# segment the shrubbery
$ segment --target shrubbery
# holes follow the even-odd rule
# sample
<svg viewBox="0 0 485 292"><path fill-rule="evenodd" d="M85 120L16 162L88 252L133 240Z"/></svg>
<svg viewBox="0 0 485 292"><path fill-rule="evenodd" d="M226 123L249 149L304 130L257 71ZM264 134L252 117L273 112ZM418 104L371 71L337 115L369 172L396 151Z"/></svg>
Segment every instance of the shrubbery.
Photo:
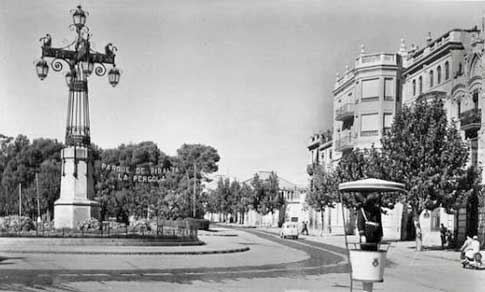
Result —
<svg viewBox="0 0 485 292"><path fill-rule="evenodd" d="M92 231L99 230L100 228L100 222L95 218L90 218L81 222L78 227L79 227L80 230L85 231Z"/></svg>
<svg viewBox="0 0 485 292"><path fill-rule="evenodd" d="M35 225L31 218L23 216L22 217L16 216L8 216L0 218L0 231L5 232L10 232L27 231L35 230Z"/></svg>
<svg viewBox="0 0 485 292"><path fill-rule="evenodd" d="M145 219L140 219L133 221L130 225L130 227L131 231L142 232L150 231L151 230L149 222Z"/></svg>
<svg viewBox="0 0 485 292"><path fill-rule="evenodd" d="M190 229L205 230L209 230L209 227L210 221L206 219L201 219L187 218L185 219L186 223L186 227Z"/></svg>

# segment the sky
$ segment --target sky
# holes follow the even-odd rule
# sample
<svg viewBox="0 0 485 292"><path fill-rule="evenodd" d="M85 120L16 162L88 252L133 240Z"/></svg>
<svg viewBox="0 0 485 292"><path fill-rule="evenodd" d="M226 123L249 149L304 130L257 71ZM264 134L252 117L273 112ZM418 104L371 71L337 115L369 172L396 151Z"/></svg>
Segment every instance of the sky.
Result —
<svg viewBox="0 0 485 292"><path fill-rule="evenodd" d="M62 73L50 70L47 78L41 82L35 73L34 64L41 54L39 38L48 33L53 37L53 47L62 47L74 40L74 33L67 28L73 22L69 11L80 3L89 14L87 23L92 33L92 48L101 52L110 41L118 48L116 59L122 74L119 86L112 88L105 77L92 76L89 80L91 140L103 148L112 148L121 144L154 141L163 152L173 156L183 143L199 143L214 146L221 156L218 173L245 180L260 170L274 170L282 177L296 184L307 185L306 165L311 161L307 146L311 135L332 127L332 90L337 72L343 72L346 65L353 67L353 61L364 43L367 52L397 52L402 37L408 46L414 43L422 47L429 31L436 38L452 28L470 28L481 23L485 10L485 2L455 1L451 2L418 1L214 0L69 1L25 0L1 0L0 8L0 133L10 136L25 134L30 138L49 137L64 141L67 104L67 90Z"/></svg>

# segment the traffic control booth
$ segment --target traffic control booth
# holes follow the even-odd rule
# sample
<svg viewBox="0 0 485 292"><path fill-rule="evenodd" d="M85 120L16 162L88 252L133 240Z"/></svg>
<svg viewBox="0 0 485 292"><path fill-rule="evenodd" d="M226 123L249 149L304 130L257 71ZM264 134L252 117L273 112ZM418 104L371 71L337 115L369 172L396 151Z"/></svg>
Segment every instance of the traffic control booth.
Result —
<svg viewBox="0 0 485 292"><path fill-rule="evenodd" d="M359 230L359 242L349 242L345 232L345 242L350 268L350 291L353 291L353 281L358 281L362 282L363 290L367 292L373 291L373 284L385 281L383 277L386 259L386 255L390 245L381 241L382 238L381 201L383 194L392 195L406 192L404 184L395 182L377 179L366 179L356 181L343 183L339 184L340 202L351 200L355 202L358 219L357 225ZM343 215L344 224L345 226L345 218Z"/></svg>

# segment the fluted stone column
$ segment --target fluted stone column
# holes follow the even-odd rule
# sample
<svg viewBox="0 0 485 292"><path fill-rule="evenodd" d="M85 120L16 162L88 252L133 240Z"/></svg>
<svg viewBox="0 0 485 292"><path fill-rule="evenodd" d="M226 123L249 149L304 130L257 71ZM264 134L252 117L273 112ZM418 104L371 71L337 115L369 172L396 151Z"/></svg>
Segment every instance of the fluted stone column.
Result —
<svg viewBox="0 0 485 292"><path fill-rule="evenodd" d="M88 199L94 197L93 161L90 146L89 104L88 100L87 79L79 69L69 84L69 92L67 114L66 137L65 136L66 147L61 151L62 167L60 198L54 203L54 228L78 228L79 224L86 219L97 216L97 203Z"/></svg>
<svg viewBox="0 0 485 292"><path fill-rule="evenodd" d="M485 88L484 84L485 78L485 58L482 56L480 61L482 70L481 74L482 76L482 89L479 94L479 107L481 110L481 126L478 132L478 141L477 166L483 169L481 174L482 176L482 185L485 181L485 166Z"/></svg>

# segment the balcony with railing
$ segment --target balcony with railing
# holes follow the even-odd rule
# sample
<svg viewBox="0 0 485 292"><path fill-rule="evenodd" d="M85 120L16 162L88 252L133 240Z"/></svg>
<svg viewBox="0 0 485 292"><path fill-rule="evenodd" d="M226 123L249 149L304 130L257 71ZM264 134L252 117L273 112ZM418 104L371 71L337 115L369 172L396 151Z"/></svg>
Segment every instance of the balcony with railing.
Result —
<svg viewBox="0 0 485 292"><path fill-rule="evenodd" d="M475 109L468 110L464 112L460 113L460 115L461 129L465 131L473 129L480 129L481 125L481 109L479 109L475 108Z"/></svg>
<svg viewBox="0 0 485 292"><path fill-rule="evenodd" d="M424 59L428 56L434 54L439 54L442 50L448 46L452 46L453 44L457 44L462 43L463 35L468 32L478 31L477 29L467 30L458 29L454 29L449 31L443 35L432 41L427 44L425 48L419 49L414 49L408 52L409 54L407 60L405 60L404 65L409 69L416 66L421 66L420 61Z"/></svg>
<svg viewBox="0 0 485 292"><path fill-rule="evenodd" d="M354 114L354 104L352 103L347 103L345 104L344 104L338 108L337 107L335 119L337 121L343 121L348 119L353 118Z"/></svg>
<svg viewBox="0 0 485 292"><path fill-rule="evenodd" d="M355 67L358 68L377 65L397 65L397 61L396 56L395 54L381 53L377 53L375 54L368 54L360 55L360 56L356 58Z"/></svg>
<svg viewBox="0 0 485 292"><path fill-rule="evenodd" d="M314 135L310 137L308 146L306 147L310 150L316 149L318 147L332 141L332 133L331 131L327 131L319 134L314 134Z"/></svg>
<svg viewBox="0 0 485 292"><path fill-rule="evenodd" d="M340 152L344 152L353 149L353 146L354 142L352 136L351 131L343 131L336 141L335 142L335 150Z"/></svg>

